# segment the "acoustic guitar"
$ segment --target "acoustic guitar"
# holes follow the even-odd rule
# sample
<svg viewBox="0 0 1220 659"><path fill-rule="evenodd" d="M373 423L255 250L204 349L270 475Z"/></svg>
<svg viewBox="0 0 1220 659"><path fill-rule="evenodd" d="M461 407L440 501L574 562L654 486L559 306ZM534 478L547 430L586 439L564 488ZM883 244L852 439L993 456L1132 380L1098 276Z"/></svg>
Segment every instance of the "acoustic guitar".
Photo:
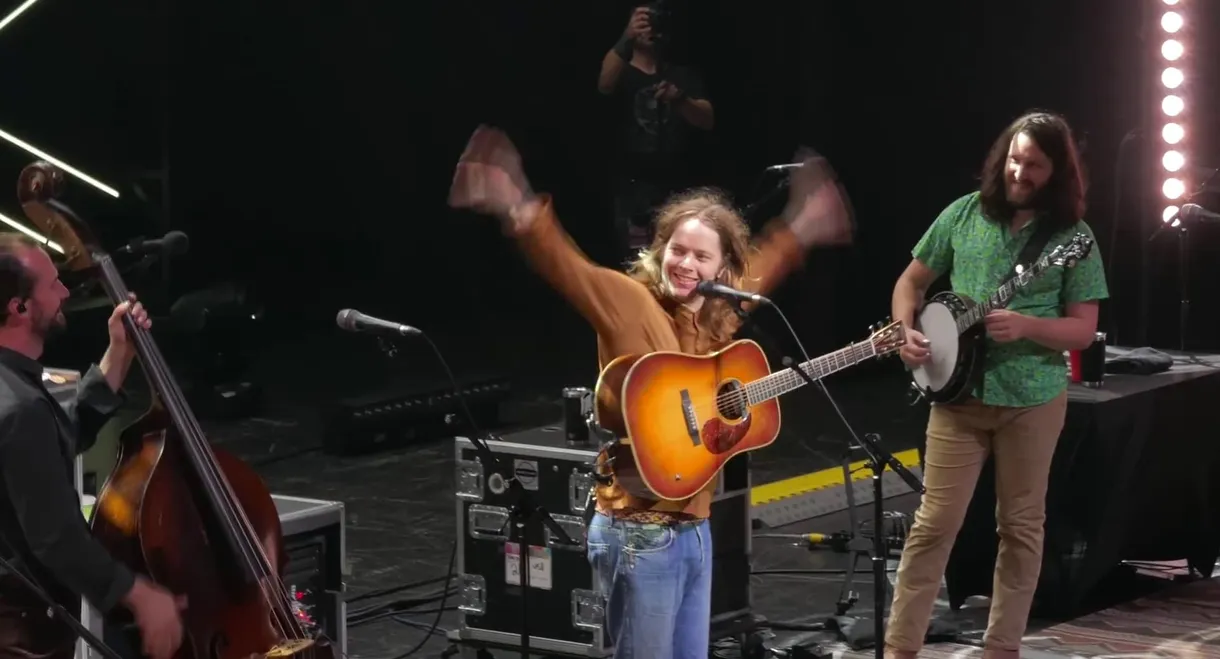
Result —
<svg viewBox="0 0 1220 659"><path fill-rule="evenodd" d="M772 373L765 354L755 341L737 340L716 353L700 356L669 352L622 356L604 367L596 387L595 421L632 449L635 470L626 465L616 465L616 480L625 490L636 495L673 501L686 500L706 487L732 457L771 445L778 435L782 419L777 398L806 384L806 380L791 368ZM872 358L899 350L906 338L902 322L894 322L874 330L868 339L798 365L814 381Z"/></svg>

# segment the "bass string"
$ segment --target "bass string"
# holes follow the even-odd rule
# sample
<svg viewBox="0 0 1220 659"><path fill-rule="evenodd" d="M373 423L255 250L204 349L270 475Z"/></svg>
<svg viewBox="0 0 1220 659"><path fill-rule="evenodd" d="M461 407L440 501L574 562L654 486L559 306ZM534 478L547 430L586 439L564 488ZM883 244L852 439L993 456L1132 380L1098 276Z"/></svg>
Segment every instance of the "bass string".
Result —
<svg viewBox="0 0 1220 659"><path fill-rule="evenodd" d="M274 624L281 635L288 638L304 638L304 632L292 610L287 591L279 577L272 569L260 543L256 542L250 520L236 503L236 497L212 456L200 426L186 405L182 393L175 385L161 354L146 331L126 317L123 321L140 349L150 378L157 382L161 391L167 396L166 405L171 414L177 418L188 450L192 452L195 464L203 468L201 475L205 487L223 509L218 511L238 541L243 558L259 578L261 590L274 615ZM103 281L116 304L129 298L128 293L111 259L106 255L94 259L102 266ZM278 597L268 592L268 580L273 581Z"/></svg>
<svg viewBox="0 0 1220 659"><path fill-rule="evenodd" d="M174 384L168 368L148 333L136 325L129 317L124 319L124 324L133 337L145 365L148 377L154 381L165 398L164 404L181 429L185 447L200 471L199 476L213 503L221 506L217 512L237 541L244 562L253 569L261 581L266 569L260 563L258 554L247 533L242 533L232 507L220 487L216 472L209 463L210 451L202 451L193 434L197 427L182 399L181 393ZM104 284L116 304L128 298L128 292L112 262L108 257L96 257L96 261L101 265ZM283 627L277 615L276 626Z"/></svg>

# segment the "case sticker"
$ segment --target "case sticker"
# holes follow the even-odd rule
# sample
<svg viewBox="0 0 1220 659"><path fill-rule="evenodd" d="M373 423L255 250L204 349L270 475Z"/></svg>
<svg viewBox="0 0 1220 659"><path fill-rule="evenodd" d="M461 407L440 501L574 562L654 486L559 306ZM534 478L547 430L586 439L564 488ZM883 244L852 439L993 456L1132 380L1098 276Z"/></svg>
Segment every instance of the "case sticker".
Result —
<svg viewBox="0 0 1220 659"><path fill-rule="evenodd" d="M529 587L545 590L552 590L552 563L551 550L546 547L530 546L528 563L529 567ZM520 565L519 544L508 542L505 546L505 564L506 584L520 586Z"/></svg>
<svg viewBox="0 0 1220 659"><path fill-rule="evenodd" d="M538 462L534 460L514 459L514 476L525 490L538 491L539 487L539 467Z"/></svg>

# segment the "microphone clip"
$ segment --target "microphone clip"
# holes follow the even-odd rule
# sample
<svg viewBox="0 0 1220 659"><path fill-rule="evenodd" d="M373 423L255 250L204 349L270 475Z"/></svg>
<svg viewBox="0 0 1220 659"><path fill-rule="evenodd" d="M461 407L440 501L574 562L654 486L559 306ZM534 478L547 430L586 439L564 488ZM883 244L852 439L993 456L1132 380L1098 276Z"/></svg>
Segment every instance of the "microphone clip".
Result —
<svg viewBox="0 0 1220 659"><path fill-rule="evenodd" d="M399 350L398 345L382 336L377 336L377 342L379 347L389 358L393 359L397 357Z"/></svg>

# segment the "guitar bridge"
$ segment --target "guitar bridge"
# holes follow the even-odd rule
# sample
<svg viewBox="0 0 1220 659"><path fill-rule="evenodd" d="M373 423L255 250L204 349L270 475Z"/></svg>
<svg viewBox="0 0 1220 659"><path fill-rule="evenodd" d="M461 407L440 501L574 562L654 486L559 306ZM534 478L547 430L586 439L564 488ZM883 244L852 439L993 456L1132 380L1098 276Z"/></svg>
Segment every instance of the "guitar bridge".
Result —
<svg viewBox="0 0 1220 659"><path fill-rule="evenodd" d="M697 419L688 390L683 389L680 393L681 397L683 414L686 424L688 434L694 446L699 446L701 442Z"/></svg>

